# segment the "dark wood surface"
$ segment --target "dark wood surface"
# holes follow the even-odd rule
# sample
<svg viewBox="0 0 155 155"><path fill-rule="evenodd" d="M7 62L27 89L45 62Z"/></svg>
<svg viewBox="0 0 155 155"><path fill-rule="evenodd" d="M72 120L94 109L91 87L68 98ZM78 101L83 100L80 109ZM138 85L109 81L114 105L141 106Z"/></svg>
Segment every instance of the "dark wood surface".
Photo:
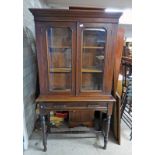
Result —
<svg viewBox="0 0 155 155"><path fill-rule="evenodd" d="M75 111L70 111L69 114L69 126L71 127L75 127L80 125L84 125L88 127L93 127L94 114L94 110L89 110L85 111L73 110Z"/></svg>
<svg viewBox="0 0 155 155"><path fill-rule="evenodd" d="M48 114L52 110L56 111L58 110L62 111L65 110L69 111L78 110L85 114L89 110L94 111L96 110L108 113L106 114L108 119L105 137L105 144L104 148L106 148L107 143L110 124L110 117L112 113L113 109L113 104L115 100L111 93L112 91L112 84L114 71L115 59L115 53L117 30L119 18L122 13L110 13L104 12L104 9L100 9L92 10L92 8L88 9L84 8L80 10L81 9L73 7L69 10L51 9L30 9L31 13L34 15L36 34L37 58L38 60L39 76L40 94L36 101L39 105L40 109L40 114L42 118L43 139L44 151L46 151L46 144L47 138L45 134L45 124L44 115ZM107 36L105 48L103 48L105 51L104 65L103 72L103 84L100 90L82 90L81 87L82 82L81 78L82 64L81 46L82 35L82 31L84 27L97 28L106 28ZM52 27L70 28L72 32L72 47L71 45L72 52L71 79L68 78L68 82L71 82L71 89L64 90L60 91L51 91L50 86L51 82L50 79L49 72L71 72L63 68L55 68L53 69L49 68L49 56L48 51L49 49L48 44L47 33L47 29ZM58 86L65 82L63 77L56 81ZM94 54L91 54L88 62L91 64L93 60ZM85 81L91 84L91 76L89 75ZM62 55L59 55L59 62L65 63L62 59ZM52 46L58 48L68 48L63 46ZM91 46L90 51L96 48L95 46ZM98 71L98 70L91 69L91 73ZM88 74L90 70L87 69Z"/></svg>
<svg viewBox="0 0 155 155"><path fill-rule="evenodd" d="M119 27L117 34L116 48L115 53L115 59L114 72L113 91L113 95L116 99L116 101L113 107L113 114L112 118L113 122L113 129L114 135L119 145L121 140L120 133L120 98L116 91L117 91L118 77L119 77L121 61L123 49L124 39L124 29L120 28Z"/></svg>
<svg viewBox="0 0 155 155"><path fill-rule="evenodd" d="M81 44L82 32L85 27L97 28L101 28L104 27L107 31L107 40L105 54L106 59L105 60L104 64L103 81L103 89L101 93L97 92L99 93L82 92L80 91L81 81L82 81L80 71L81 73L82 63L82 59L78 59L77 62L76 70L78 71L77 74L76 79L79 79L76 81L77 89L77 95L86 95L84 96L90 95L94 95L92 96L99 94L97 95L106 94L111 94L112 80L113 69L114 59L113 55L114 51L112 48L111 43L112 35L111 37L112 29L112 25L110 24L99 23L95 23L95 21L94 19L94 23L78 23L77 36L77 43L79 47L83 46ZM82 54L82 48L78 48L77 51L77 58L81 58L82 57L81 52ZM80 27L80 24L83 24L83 27Z"/></svg>
<svg viewBox="0 0 155 155"><path fill-rule="evenodd" d="M73 102L86 102L84 101L89 102L115 102L115 98L111 95L97 96L58 96L44 95L40 95L36 100L36 102L68 102L66 103Z"/></svg>
<svg viewBox="0 0 155 155"><path fill-rule="evenodd" d="M106 149L107 147L108 139L108 135L110 127L111 115L109 115L108 114L107 118L106 122L107 120L106 127L106 128L104 140L104 147L102 148Z"/></svg>
<svg viewBox="0 0 155 155"><path fill-rule="evenodd" d="M47 140L46 127L45 116L43 115L41 115L40 119L41 117L41 121L42 133L43 140L43 144L44 148L43 151L46 152L47 150Z"/></svg>
<svg viewBox="0 0 155 155"><path fill-rule="evenodd" d="M123 49L124 39L124 33L125 33L123 28L119 28L117 34L117 41L115 54L115 58L114 73L114 95L113 93L114 97L116 94L118 79L120 71L121 60L122 56Z"/></svg>
<svg viewBox="0 0 155 155"><path fill-rule="evenodd" d="M63 95L63 94L68 95L75 95L75 66L74 61L75 63L76 39L76 30L75 32L76 27L75 23L71 22L50 22L42 23L38 22L40 23L36 23L36 39L37 55L38 63L39 73L39 77L40 93L43 94L48 94L49 92L53 95L58 93L48 91L50 90L49 89L49 82L48 77L49 79L48 70L48 66L47 45L46 32L47 28L52 27L60 27L62 28L67 27L71 28L73 34L72 37L72 88L70 92L63 92L58 94Z"/></svg>
<svg viewBox="0 0 155 155"><path fill-rule="evenodd" d="M62 9L45 9L31 8L33 9L29 9L34 16L36 20L38 20L42 19L47 20L49 21L50 19L46 17L59 17L64 18L64 20L69 17L70 18L74 19L75 20L77 18L108 18L112 21L111 22L115 21L112 19L116 19L115 22L118 22L118 20L122 14L122 12L115 13L113 12L106 12L103 10L94 10L96 11L88 10L84 10L86 9L81 10L77 10L71 9L72 10ZM44 17L45 18L40 18L40 17Z"/></svg>

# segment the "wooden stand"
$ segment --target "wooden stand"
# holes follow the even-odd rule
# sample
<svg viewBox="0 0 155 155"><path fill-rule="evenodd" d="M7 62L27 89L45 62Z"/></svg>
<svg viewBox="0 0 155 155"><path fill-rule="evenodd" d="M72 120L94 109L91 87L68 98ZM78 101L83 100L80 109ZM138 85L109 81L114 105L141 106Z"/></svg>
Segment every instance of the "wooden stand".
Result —
<svg viewBox="0 0 155 155"><path fill-rule="evenodd" d="M108 99L110 100L100 99L94 106L94 102L93 104L91 100L90 102L90 98L85 98L85 100L83 101L80 99L82 103L80 107L79 105L77 108L76 104L79 104L78 98L75 98L65 104L63 103L62 105L62 100L57 100L57 102L55 106L54 107L55 100L52 101L52 99L47 101L48 100L41 98L43 99L39 98L38 97L37 101L39 105L39 109L41 118L42 130L43 143L44 149L42 150L46 151L47 149L47 130L45 120L45 115L47 115L51 112L49 111L73 111L79 109L82 111L86 111L91 110L95 111L95 110L106 113L107 115L107 117L106 130L102 132L105 133L104 136L104 147L102 148L106 149L107 148L108 138L109 131L110 125L110 119L111 119L113 103L115 102L115 99L111 97L111 98ZM92 98L91 98L92 100L94 99ZM67 100L63 101L66 102L66 101Z"/></svg>

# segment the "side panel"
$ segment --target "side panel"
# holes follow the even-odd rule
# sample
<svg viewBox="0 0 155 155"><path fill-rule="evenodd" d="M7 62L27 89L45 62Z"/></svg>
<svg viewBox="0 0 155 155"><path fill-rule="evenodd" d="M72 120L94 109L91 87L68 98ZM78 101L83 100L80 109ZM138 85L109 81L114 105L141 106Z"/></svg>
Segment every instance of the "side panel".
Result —
<svg viewBox="0 0 155 155"><path fill-rule="evenodd" d="M120 122L121 120L120 115L120 105L121 99L117 92L117 88L118 78L120 71L120 67L122 55L124 40L124 29L120 28L119 27L117 34L116 48L115 53L114 71L113 88L113 95L116 99L116 102L113 107L112 125L113 133L115 138L119 145L121 142L121 129L120 124L121 126Z"/></svg>
<svg viewBox="0 0 155 155"><path fill-rule="evenodd" d="M37 58L38 69L39 75L39 82L40 94L45 94L47 93L46 89L47 85L47 78L46 80L45 76L47 73L47 61L44 60L46 60L46 56L43 51L44 51L43 45L43 41L42 26L43 24L40 22L35 22L36 38L36 42Z"/></svg>

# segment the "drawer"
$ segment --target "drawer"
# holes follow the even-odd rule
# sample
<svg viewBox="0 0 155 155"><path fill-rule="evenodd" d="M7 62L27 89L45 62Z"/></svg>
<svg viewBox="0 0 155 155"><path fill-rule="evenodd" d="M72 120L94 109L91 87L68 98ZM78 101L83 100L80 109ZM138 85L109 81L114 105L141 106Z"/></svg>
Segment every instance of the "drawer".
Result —
<svg viewBox="0 0 155 155"><path fill-rule="evenodd" d="M73 107L74 108L81 108L79 107L83 108L82 107L90 109L88 108L92 109L90 108L105 107L105 109L108 105L109 104L102 102L104 103L98 103L84 102L76 103L78 102L75 102L71 103L44 103L40 104L40 107L47 109L52 108L53 109L54 108L58 108L63 109L71 107L69 108Z"/></svg>

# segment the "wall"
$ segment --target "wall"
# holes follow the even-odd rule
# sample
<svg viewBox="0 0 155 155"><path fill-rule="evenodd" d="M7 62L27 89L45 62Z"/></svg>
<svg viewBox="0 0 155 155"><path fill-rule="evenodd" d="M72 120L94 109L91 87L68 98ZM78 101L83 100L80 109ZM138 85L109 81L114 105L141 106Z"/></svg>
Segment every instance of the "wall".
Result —
<svg viewBox="0 0 155 155"><path fill-rule="evenodd" d="M34 123L36 118L35 113L35 102L36 84L36 80L37 70L36 59L35 40L34 38L35 34L33 17L31 13L29 12L28 8L47 8L46 1L44 0L24 0L23 3L23 47L23 95L24 111L23 116L25 120L25 125L26 129L24 128L26 131L27 137L30 137L34 127Z"/></svg>
<svg viewBox="0 0 155 155"><path fill-rule="evenodd" d="M70 6L77 6L92 7L110 8L115 8L119 9L130 8L132 7L132 0L47 0L48 5L52 7L53 5L56 8L60 7L62 8L66 8Z"/></svg>
<svg viewBox="0 0 155 155"><path fill-rule="evenodd" d="M132 38L132 24L119 24L119 27L123 28L125 31L125 38Z"/></svg>
<svg viewBox="0 0 155 155"><path fill-rule="evenodd" d="M29 8L46 8L48 7L46 1L47 0L24 0L23 3L23 25L28 27L33 33L34 35L34 24L33 17L30 11L29 12Z"/></svg>

